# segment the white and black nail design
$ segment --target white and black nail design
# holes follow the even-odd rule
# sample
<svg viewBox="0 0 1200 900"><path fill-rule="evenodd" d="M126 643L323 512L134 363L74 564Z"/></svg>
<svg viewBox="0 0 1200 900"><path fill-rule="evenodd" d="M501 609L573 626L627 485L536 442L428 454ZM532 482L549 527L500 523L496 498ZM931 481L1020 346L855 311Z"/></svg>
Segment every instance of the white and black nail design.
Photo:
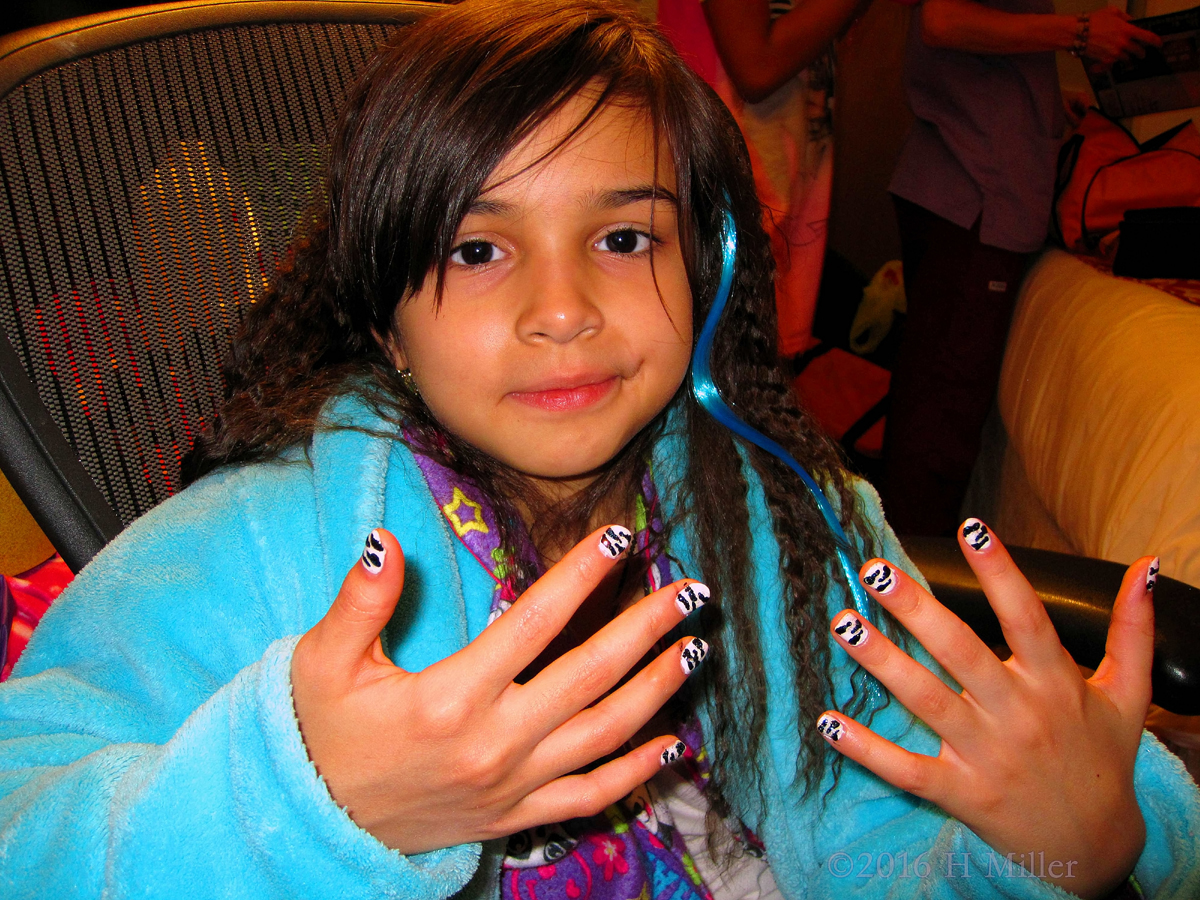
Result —
<svg viewBox="0 0 1200 900"><path fill-rule="evenodd" d="M630 531L620 526L615 525L607 527L600 540L600 550L611 559L616 559L627 550L632 541L632 535Z"/></svg>
<svg viewBox="0 0 1200 900"><path fill-rule="evenodd" d="M881 594L888 594L895 588L897 581L893 568L887 562L879 561L872 565L863 577L864 584Z"/></svg>
<svg viewBox="0 0 1200 900"><path fill-rule="evenodd" d="M681 668L685 675L690 675L700 664L709 653L709 645L700 638L692 638L683 648L681 655Z"/></svg>
<svg viewBox="0 0 1200 900"><path fill-rule="evenodd" d="M980 552L987 548L991 542L989 530L983 522L972 517L966 521L962 527L962 534L966 542L973 550Z"/></svg>
<svg viewBox="0 0 1200 900"><path fill-rule="evenodd" d="M1145 585L1145 589L1147 593L1153 591L1155 587L1160 569L1160 559L1155 557L1148 568Z"/></svg>
<svg viewBox="0 0 1200 900"><path fill-rule="evenodd" d="M677 595L675 602L681 613L686 616L704 606L711 595L707 586L698 582L691 582L684 586Z"/></svg>
<svg viewBox="0 0 1200 900"><path fill-rule="evenodd" d="M373 530L367 537L361 559L362 566L371 574L375 574L382 570L386 557L386 550L377 530Z"/></svg>
<svg viewBox="0 0 1200 900"><path fill-rule="evenodd" d="M819 719L817 723L817 730L828 740L835 743L839 741L842 737L844 732L844 727L841 721L834 717L828 714L823 714Z"/></svg>
<svg viewBox="0 0 1200 900"><path fill-rule="evenodd" d="M660 759L662 766L670 765L682 758L686 750L686 744L682 741L677 741L661 753Z"/></svg>
<svg viewBox="0 0 1200 900"><path fill-rule="evenodd" d="M860 646L867 641L868 633L859 617L851 613L845 613L834 629L835 633L846 643L851 646Z"/></svg>

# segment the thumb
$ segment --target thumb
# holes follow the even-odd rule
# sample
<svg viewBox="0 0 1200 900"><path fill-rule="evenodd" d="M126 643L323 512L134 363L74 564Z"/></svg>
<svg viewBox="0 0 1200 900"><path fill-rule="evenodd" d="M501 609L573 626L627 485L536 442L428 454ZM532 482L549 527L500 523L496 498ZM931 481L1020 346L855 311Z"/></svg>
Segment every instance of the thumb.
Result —
<svg viewBox="0 0 1200 900"><path fill-rule="evenodd" d="M1137 718L1139 726L1144 719L1151 697L1151 674L1154 650L1154 625L1153 588L1159 569L1159 558L1143 557L1127 569L1113 609L1107 639L1105 656L1097 670L1093 680L1105 686L1106 693L1122 712Z"/></svg>
<svg viewBox="0 0 1200 900"><path fill-rule="evenodd" d="M367 537L362 555L348 573L328 612L314 628L324 663L334 671L345 671L358 665L375 649L379 634L392 616L403 586L404 576L404 557L397 540L386 530L377 527ZM378 662L387 662L380 654Z"/></svg>

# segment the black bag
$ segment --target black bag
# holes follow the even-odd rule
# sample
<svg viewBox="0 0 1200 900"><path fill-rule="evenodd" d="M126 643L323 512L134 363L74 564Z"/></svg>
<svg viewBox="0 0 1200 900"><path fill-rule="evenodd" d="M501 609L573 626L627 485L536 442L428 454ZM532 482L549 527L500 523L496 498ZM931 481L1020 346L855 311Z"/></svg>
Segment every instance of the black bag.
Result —
<svg viewBox="0 0 1200 900"><path fill-rule="evenodd" d="M1200 207L1183 206L1127 210L1119 227L1120 233L1117 253L1113 265L1113 275L1136 278L1159 278L1200 279Z"/></svg>

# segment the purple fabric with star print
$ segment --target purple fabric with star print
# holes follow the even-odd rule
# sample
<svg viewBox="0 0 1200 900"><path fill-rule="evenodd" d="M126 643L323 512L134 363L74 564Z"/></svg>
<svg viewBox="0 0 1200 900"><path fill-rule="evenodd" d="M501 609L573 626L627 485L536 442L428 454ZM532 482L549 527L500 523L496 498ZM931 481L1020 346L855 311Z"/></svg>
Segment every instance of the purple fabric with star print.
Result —
<svg viewBox="0 0 1200 900"><path fill-rule="evenodd" d="M652 784L647 783L599 815L531 829L510 836L501 872L501 893L504 900L546 900L563 897L576 900L712 900ZM500 543L495 512L483 493L465 479L419 452L414 456L434 498L455 535L496 582L489 624L517 600L511 555ZM647 472L639 501L633 552L647 555L646 590L653 591L672 580L669 559L651 548L651 534L662 533L653 483ZM541 575L541 567L526 534L518 554ZM698 784L705 780L690 748L684 756ZM685 740L689 748L701 746L698 726L692 724Z"/></svg>

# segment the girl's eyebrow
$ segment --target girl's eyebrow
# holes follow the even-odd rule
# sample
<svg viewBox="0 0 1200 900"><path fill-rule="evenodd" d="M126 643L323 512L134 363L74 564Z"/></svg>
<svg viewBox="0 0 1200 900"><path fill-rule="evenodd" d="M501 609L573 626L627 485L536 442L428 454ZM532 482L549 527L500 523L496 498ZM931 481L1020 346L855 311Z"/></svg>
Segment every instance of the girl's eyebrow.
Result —
<svg viewBox="0 0 1200 900"><path fill-rule="evenodd" d="M590 196L587 200L587 205L600 209L612 209L635 203L647 201L665 201L678 209L678 201L674 193L659 185L641 185L630 188L606 191Z"/></svg>
<svg viewBox="0 0 1200 900"><path fill-rule="evenodd" d="M469 206L466 213L468 215L476 214L489 215L502 215L511 214L515 208L513 204L477 197Z"/></svg>

